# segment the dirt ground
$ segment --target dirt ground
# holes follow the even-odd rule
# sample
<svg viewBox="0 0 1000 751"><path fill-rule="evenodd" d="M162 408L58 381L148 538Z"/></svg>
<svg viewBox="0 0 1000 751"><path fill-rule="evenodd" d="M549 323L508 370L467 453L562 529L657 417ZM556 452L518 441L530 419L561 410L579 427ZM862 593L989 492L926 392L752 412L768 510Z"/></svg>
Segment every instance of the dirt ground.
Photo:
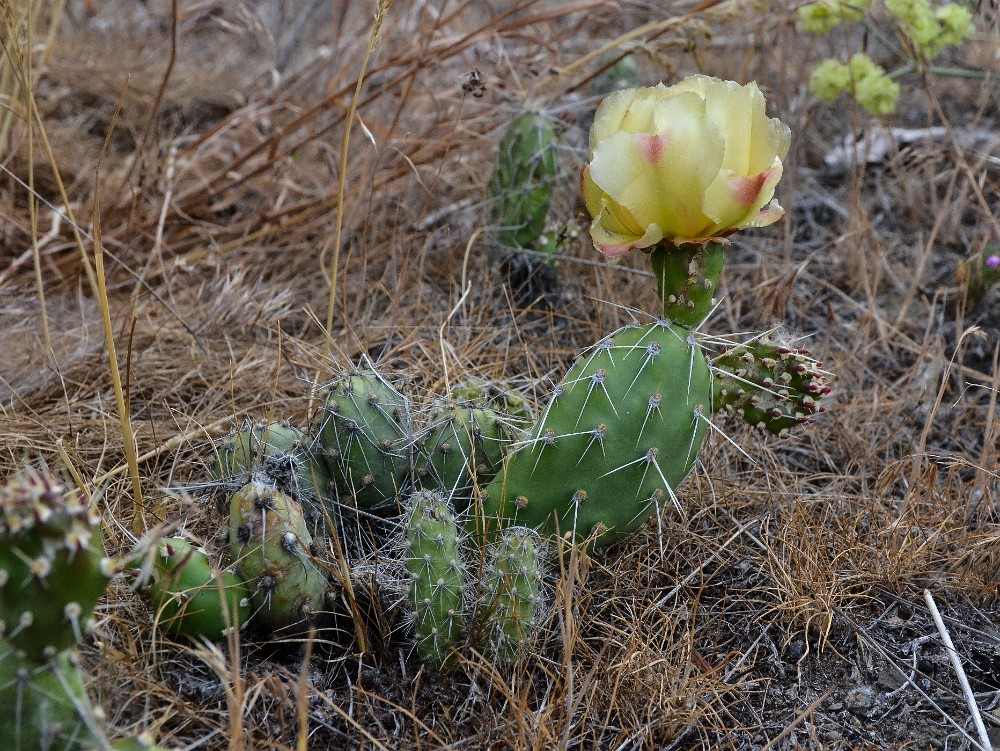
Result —
<svg viewBox="0 0 1000 751"><path fill-rule="evenodd" d="M644 84L700 72L760 84L772 115L790 125L794 139L777 194L787 216L773 227L741 233L728 250L721 304L705 327L710 334L738 336L780 325L796 335L833 376L834 391L819 421L779 440L721 419L679 494L685 516L668 509L625 543L568 557L546 574L547 613L535 643L511 669L497 668L470 649L444 674L419 663L399 615L368 597L363 627L333 601L314 643L244 632L235 644L174 641L153 627L149 606L123 583L114 583L82 653L92 694L117 732L151 728L163 744L189 749L976 749L971 712L924 596L936 601L994 744L1000 745L1000 497L998 391L1000 384L1000 284L978 288L969 279L986 248L1000 245L1000 30L995 2L975 6L976 36L940 63L994 77L903 74L900 110L878 121L846 99L821 104L808 92L808 70L823 57L879 46L870 28L810 38L796 27L794 3L480 2L399 2L388 10L357 96L354 91L373 29L374 2L69 0L51 46L38 45L35 126L15 116L0 158L0 473L40 460L100 496L107 552L123 553L148 530L184 530L224 558L228 531L209 472L215 442L248 418L310 423L324 382L367 355L426 412L450 382L469 375L504 381L538 407L580 350L657 305L652 279L638 256L611 265L592 248L577 184L602 69L614 56L631 51ZM502 129L527 109L544 112L559 126L560 176L549 217L561 238L555 263L498 254L488 241L486 188ZM945 131L891 148L883 160L832 158L847 135L865 133L870 147L884 126ZM101 300L106 299L137 457L133 478L108 359ZM101 237L107 292L101 294L93 248ZM357 107L345 156L342 130L353 102Z"/></svg>

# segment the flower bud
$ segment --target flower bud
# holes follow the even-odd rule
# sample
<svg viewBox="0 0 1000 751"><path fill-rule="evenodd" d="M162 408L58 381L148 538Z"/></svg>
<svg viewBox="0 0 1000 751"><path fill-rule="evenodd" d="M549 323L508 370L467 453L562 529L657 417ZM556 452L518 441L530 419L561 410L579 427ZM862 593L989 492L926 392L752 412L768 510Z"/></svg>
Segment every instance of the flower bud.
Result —
<svg viewBox="0 0 1000 751"><path fill-rule="evenodd" d="M714 241L740 228L770 225L784 214L772 195L782 173L782 160L789 150L790 130L777 119L766 118L764 96L753 82L744 86L705 76L693 76L669 88L663 85L619 91L609 96L598 108L590 135L590 162L583 167L581 179L585 202L593 218L591 235L598 250L613 259L634 248L648 248L662 242L673 244Z"/></svg>

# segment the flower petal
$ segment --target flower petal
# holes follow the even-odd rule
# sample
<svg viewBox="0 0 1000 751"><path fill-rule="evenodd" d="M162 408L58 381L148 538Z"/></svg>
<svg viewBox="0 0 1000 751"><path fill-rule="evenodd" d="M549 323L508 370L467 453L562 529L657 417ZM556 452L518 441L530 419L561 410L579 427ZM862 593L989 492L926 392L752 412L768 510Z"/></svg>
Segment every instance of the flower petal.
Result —
<svg viewBox="0 0 1000 751"><path fill-rule="evenodd" d="M591 225L591 236L596 248L610 259L615 259L634 249L641 249L651 247L661 241L664 236L658 225L654 223L647 226L642 236L615 233L608 229L608 222L604 221L603 212L596 216Z"/></svg>
<svg viewBox="0 0 1000 751"><path fill-rule="evenodd" d="M666 236L697 236L708 222L701 209L704 193L718 173L724 150L721 134L706 116L703 101L692 91L659 101L656 106L653 132L637 134L619 131L600 141L590 162L589 176L593 183L613 201L625 208L641 227L656 222Z"/></svg>

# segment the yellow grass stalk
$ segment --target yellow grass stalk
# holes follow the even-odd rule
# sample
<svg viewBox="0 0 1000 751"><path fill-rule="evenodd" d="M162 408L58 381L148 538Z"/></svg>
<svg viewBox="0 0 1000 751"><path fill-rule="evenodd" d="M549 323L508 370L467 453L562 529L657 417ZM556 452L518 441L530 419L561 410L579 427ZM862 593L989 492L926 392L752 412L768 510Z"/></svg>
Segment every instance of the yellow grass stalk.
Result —
<svg viewBox="0 0 1000 751"><path fill-rule="evenodd" d="M340 156L336 220L332 263L330 275L330 290L326 324L328 348L332 339L333 316L336 303L336 292L343 221L349 139L352 126L371 54L379 43L382 26L393 4L393 0L379 0L368 45L363 60L347 116L344 122Z"/></svg>

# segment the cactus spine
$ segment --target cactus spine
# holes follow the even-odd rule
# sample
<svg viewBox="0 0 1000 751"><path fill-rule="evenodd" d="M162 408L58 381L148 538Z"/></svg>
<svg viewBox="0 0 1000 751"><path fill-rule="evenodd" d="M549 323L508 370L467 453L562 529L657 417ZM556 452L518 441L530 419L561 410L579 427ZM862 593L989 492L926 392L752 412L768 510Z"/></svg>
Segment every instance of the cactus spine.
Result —
<svg viewBox="0 0 1000 751"><path fill-rule="evenodd" d="M372 367L366 366L336 380L331 386L325 401L320 436L322 450L335 480L340 501L365 509L374 509L387 506L394 501L411 467L410 455L412 439L409 401Z"/></svg>
<svg viewBox="0 0 1000 751"><path fill-rule="evenodd" d="M137 588L147 593L154 606L159 626L170 634L219 639L228 627L244 625L250 617L249 591L234 573L217 569L203 550L196 548L180 537L161 540L152 561L149 577L145 577L140 569L130 572L137 580Z"/></svg>
<svg viewBox="0 0 1000 751"><path fill-rule="evenodd" d="M511 523L537 528L547 534L560 533L578 541L597 534L596 546L610 544L638 528L663 502L676 499L674 491L692 467L705 434L707 415L711 413L712 386L709 369L701 350L687 329L662 320L648 325L626 327L599 342L587 356L577 362L560 383L526 447L511 457L504 472L489 485L484 505L485 523L498 518L502 526Z"/></svg>
<svg viewBox="0 0 1000 751"><path fill-rule="evenodd" d="M411 579L410 593L417 650L420 656L438 666L443 666L461 639L464 623L466 583L466 571L459 554L458 529L453 511L442 495L429 491L420 491L413 495L406 526L406 567Z"/></svg>
<svg viewBox="0 0 1000 751"><path fill-rule="evenodd" d="M313 541L308 529L300 506L289 496L268 483L254 480L233 495L230 508L230 548L235 569L253 590L250 601L254 607L252 622L265 630L278 631L309 622L322 605L327 588L327 578L313 563L310 551Z"/></svg>
<svg viewBox="0 0 1000 751"><path fill-rule="evenodd" d="M67 493L54 477L30 468L12 476L0 490L0 635L30 659L42 662L79 641L90 620L93 609L107 585L111 571L110 562L103 556L98 517L92 514L85 499L74 493Z"/></svg>

